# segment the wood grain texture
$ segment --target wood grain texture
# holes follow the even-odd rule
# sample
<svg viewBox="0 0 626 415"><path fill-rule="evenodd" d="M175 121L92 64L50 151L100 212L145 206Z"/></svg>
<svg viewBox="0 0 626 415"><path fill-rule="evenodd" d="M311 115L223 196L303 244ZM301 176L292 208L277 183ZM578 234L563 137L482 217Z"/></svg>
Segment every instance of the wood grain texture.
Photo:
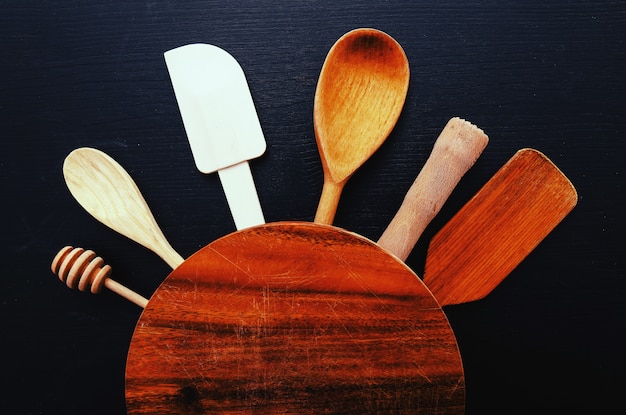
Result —
<svg viewBox="0 0 626 415"><path fill-rule="evenodd" d="M441 304L455 304L482 298L496 287L562 220L576 205L578 198L577 193L571 183L549 159L536 150L524 149L516 153L494 176L434 237L429 246L424 277L425 282Z"/></svg>
<svg viewBox="0 0 626 415"><path fill-rule="evenodd" d="M210 244L192 256L170 275L152 297L138 323L129 348L126 372L126 393L128 414L254 413L329 414L462 414L464 409L464 375L456 340L443 312L426 287L405 265L365 238L335 228L307 223L275 223L231 234Z"/></svg>

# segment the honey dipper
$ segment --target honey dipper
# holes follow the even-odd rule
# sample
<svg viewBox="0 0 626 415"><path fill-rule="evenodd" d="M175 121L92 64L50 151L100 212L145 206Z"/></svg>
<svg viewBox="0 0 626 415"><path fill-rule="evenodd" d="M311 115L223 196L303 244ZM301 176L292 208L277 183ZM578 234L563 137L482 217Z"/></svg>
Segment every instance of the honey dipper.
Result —
<svg viewBox="0 0 626 415"><path fill-rule="evenodd" d="M69 288L85 291L89 290L95 294L101 291L103 286L143 308L148 304L148 300L137 293L131 290L109 277L112 271L110 265L105 265L102 258L97 256L94 251L81 248L75 248L71 246L64 246L53 259L51 267L53 273L59 276L60 280L66 283Z"/></svg>

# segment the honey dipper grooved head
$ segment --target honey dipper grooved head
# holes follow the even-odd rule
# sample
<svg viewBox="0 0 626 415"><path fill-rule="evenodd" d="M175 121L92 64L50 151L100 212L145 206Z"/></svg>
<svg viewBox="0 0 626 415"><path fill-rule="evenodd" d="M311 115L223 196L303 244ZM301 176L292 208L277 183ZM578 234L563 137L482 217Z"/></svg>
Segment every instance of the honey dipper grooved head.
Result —
<svg viewBox="0 0 626 415"><path fill-rule="evenodd" d="M51 268L53 273L57 274L61 281L65 282L68 287L74 289L78 288L81 292L89 290L95 294L101 291L105 281L111 275L111 266L105 265L103 259L96 256L95 252L81 248L74 248L71 246L66 246L60 250L53 260Z"/></svg>

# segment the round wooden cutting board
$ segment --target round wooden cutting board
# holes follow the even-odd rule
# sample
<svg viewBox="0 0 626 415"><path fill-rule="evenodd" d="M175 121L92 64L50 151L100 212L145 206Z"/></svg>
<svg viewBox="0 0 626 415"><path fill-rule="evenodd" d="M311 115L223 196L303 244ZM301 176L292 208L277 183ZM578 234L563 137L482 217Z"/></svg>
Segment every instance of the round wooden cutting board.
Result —
<svg viewBox="0 0 626 415"><path fill-rule="evenodd" d="M441 307L420 279L403 263L366 238L333 227L299 222L284 222L264 225L230 234L204 247L172 272L153 295L138 322L129 348L126 370L126 401L129 414L459 414L464 412L465 389L462 363L454 334Z"/></svg>

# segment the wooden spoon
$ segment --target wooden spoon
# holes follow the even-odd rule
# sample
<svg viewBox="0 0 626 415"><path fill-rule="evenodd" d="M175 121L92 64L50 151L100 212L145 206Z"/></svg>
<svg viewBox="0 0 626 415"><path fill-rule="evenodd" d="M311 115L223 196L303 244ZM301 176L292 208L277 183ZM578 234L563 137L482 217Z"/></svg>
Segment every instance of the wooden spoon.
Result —
<svg viewBox="0 0 626 415"><path fill-rule="evenodd" d="M393 129L404 105L409 83L409 66L407 58L400 45L388 35L375 29L356 29L342 36L331 48L322 68L314 99L314 128L324 171L324 185L315 218L315 223L332 224L341 192L348 179L381 145Z"/></svg>
<svg viewBox="0 0 626 415"><path fill-rule="evenodd" d="M66 183L72 195L91 215L110 228L151 250L158 255L169 265L174 268L181 264L184 260L171 246L163 234L135 183L126 171L113 159L103 152L92 148L80 148L73 151L66 157L63 167L63 171Z"/></svg>

